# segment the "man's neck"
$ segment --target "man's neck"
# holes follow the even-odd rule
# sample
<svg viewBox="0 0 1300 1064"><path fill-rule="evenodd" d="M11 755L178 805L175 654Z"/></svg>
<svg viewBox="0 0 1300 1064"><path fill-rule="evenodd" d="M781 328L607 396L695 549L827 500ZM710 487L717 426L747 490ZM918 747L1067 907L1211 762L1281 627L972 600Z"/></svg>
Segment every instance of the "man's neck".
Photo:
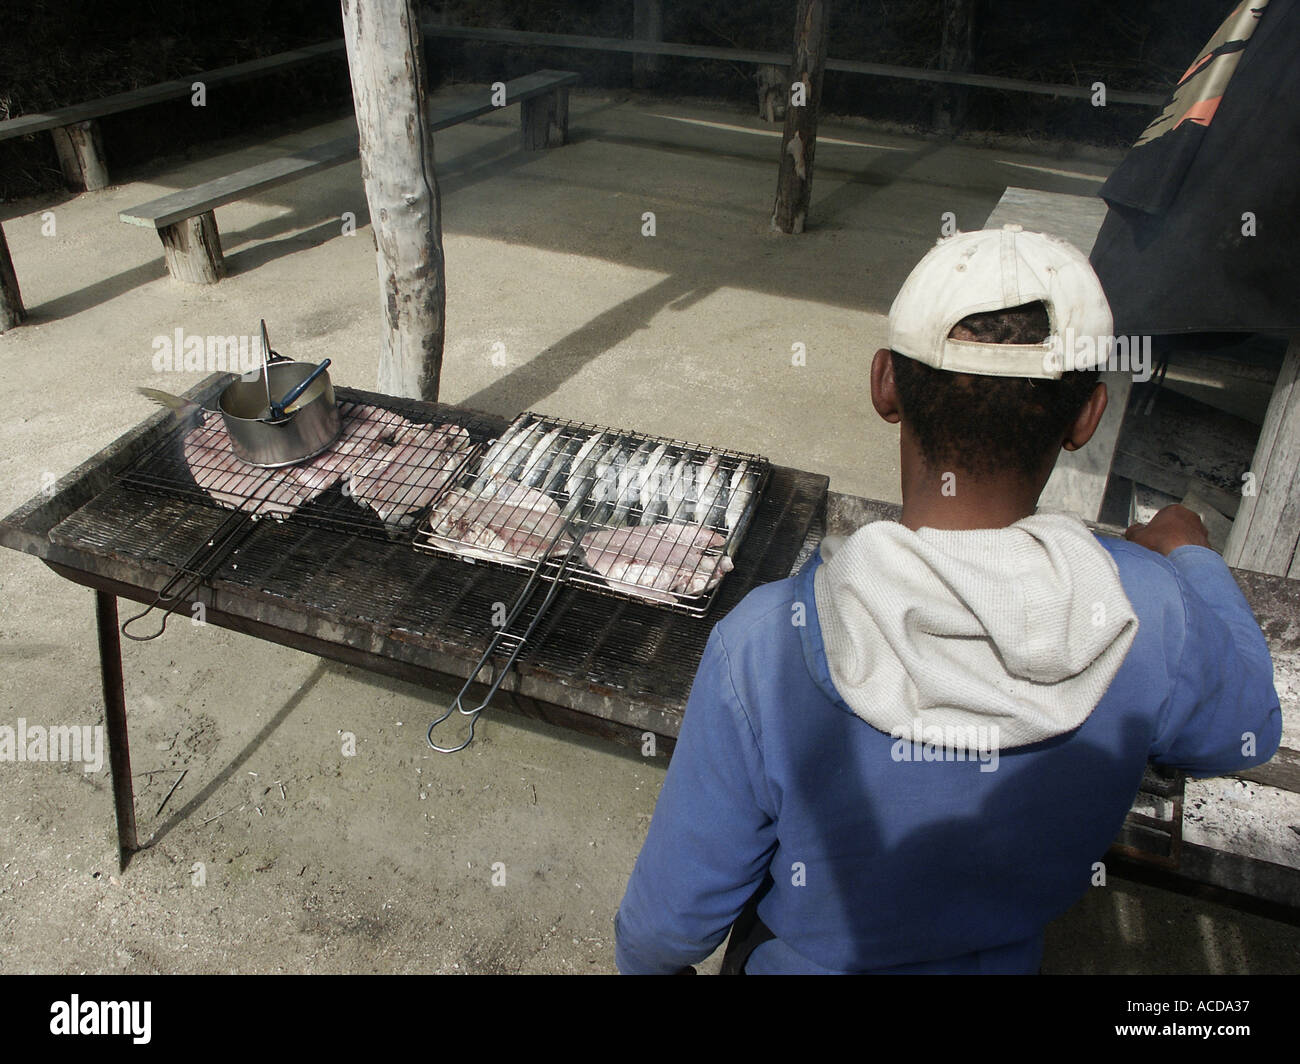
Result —
<svg viewBox="0 0 1300 1064"><path fill-rule="evenodd" d="M901 523L913 531L923 527L950 530L988 529L1006 527L1035 513L1042 484L1025 484L1019 477L975 477L962 472L933 475L919 469L909 477L905 469L902 486L903 504Z"/></svg>

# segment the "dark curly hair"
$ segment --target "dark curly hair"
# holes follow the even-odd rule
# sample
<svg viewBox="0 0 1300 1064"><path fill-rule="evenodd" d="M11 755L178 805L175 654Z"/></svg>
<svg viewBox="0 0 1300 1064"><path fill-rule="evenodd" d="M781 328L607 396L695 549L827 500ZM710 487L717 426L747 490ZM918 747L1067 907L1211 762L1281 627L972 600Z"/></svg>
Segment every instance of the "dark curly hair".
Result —
<svg viewBox="0 0 1300 1064"><path fill-rule="evenodd" d="M997 377L943 371L891 351L895 380L903 414L915 434L926 462L932 469L961 471L978 477L1013 471L1028 479L1038 474L1095 388L1099 375L1096 370L1066 372L1059 380ZM1050 322L1045 304L1037 302L998 311L967 316L949 334L984 343L1035 344L1048 339Z"/></svg>

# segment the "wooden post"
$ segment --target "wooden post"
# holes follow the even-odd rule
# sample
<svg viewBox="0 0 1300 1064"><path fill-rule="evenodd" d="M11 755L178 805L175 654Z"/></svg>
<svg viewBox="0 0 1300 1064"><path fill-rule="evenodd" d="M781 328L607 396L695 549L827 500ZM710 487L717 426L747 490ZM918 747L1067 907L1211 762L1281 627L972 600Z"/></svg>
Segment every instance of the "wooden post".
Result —
<svg viewBox="0 0 1300 1064"><path fill-rule="evenodd" d="M1300 579L1300 404L1300 337L1292 337L1265 417L1247 481L1243 483L1242 497L1223 556L1230 566Z"/></svg>
<svg viewBox="0 0 1300 1064"><path fill-rule="evenodd" d="M563 86L552 92L529 98L521 102L521 127L522 145L525 150L540 150L563 145L567 139L569 87Z"/></svg>
<svg viewBox="0 0 1300 1064"><path fill-rule="evenodd" d="M225 267L219 233L214 212L209 211L195 217L182 220L158 230L163 246L166 265L172 277L181 281L194 284L214 284L225 276Z"/></svg>
<svg viewBox="0 0 1300 1064"><path fill-rule="evenodd" d="M109 179L98 125L92 120L50 130L65 179L73 187L93 191L108 187Z"/></svg>
<svg viewBox="0 0 1300 1064"><path fill-rule="evenodd" d="M772 227L786 233L802 233L804 229L810 200L817 125L827 49L827 31L829 16L829 0L799 0L791 70L796 83L791 86L791 99L786 111L777 194L772 221Z"/></svg>
<svg viewBox="0 0 1300 1064"><path fill-rule="evenodd" d="M976 0L943 0L942 13L942 34L938 69L956 72L969 72L973 63L973 48L976 12ZM968 87L941 84L936 86L934 121L937 129L944 132L952 131L964 122L968 98Z"/></svg>
<svg viewBox="0 0 1300 1064"><path fill-rule="evenodd" d="M663 41L663 0L634 0L633 27L633 39L657 42ZM660 56L652 54L635 53L633 57L633 88L642 89L652 87L660 68Z"/></svg>
<svg viewBox="0 0 1300 1064"><path fill-rule="evenodd" d="M433 141L428 123L426 71L420 32L418 0L340 0L359 135L362 172L376 244L384 327L377 385L379 392L434 401L438 395L445 329L445 287L439 193L435 175Z"/></svg>
<svg viewBox="0 0 1300 1064"><path fill-rule="evenodd" d="M0 227L0 334L22 323L26 316L16 275L2 227Z"/></svg>

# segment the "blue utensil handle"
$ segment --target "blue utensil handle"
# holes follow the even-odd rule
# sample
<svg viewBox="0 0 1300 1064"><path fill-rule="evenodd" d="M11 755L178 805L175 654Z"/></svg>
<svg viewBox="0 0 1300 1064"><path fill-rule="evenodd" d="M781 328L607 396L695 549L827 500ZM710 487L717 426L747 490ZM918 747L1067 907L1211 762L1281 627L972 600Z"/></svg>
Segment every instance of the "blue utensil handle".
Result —
<svg viewBox="0 0 1300 1064"><path fill-rule="evenodd" d="M277 403L272 405L272 417L278 417L283 415L285 408L292 404L308 387L312 382L326 370L332 361L327 358L318 365L305 379L295 386Z"/></svg>

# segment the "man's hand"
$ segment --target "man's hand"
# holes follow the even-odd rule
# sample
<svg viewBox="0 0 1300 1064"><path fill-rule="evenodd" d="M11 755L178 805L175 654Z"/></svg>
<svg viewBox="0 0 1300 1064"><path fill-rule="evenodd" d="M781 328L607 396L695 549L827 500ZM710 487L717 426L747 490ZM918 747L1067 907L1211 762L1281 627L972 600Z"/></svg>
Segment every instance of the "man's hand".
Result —
<svg viewBox="0 0 1300 1064"><path fill-rule="evenodd" d="M1147 548L1167 556L1177 548L1188 545L1210 547L1207 531L1201 519L1195 512L1180 504L1172 504L1158 511L1150 522L1134 524L1125 531L1125 538Z"/></svg>

